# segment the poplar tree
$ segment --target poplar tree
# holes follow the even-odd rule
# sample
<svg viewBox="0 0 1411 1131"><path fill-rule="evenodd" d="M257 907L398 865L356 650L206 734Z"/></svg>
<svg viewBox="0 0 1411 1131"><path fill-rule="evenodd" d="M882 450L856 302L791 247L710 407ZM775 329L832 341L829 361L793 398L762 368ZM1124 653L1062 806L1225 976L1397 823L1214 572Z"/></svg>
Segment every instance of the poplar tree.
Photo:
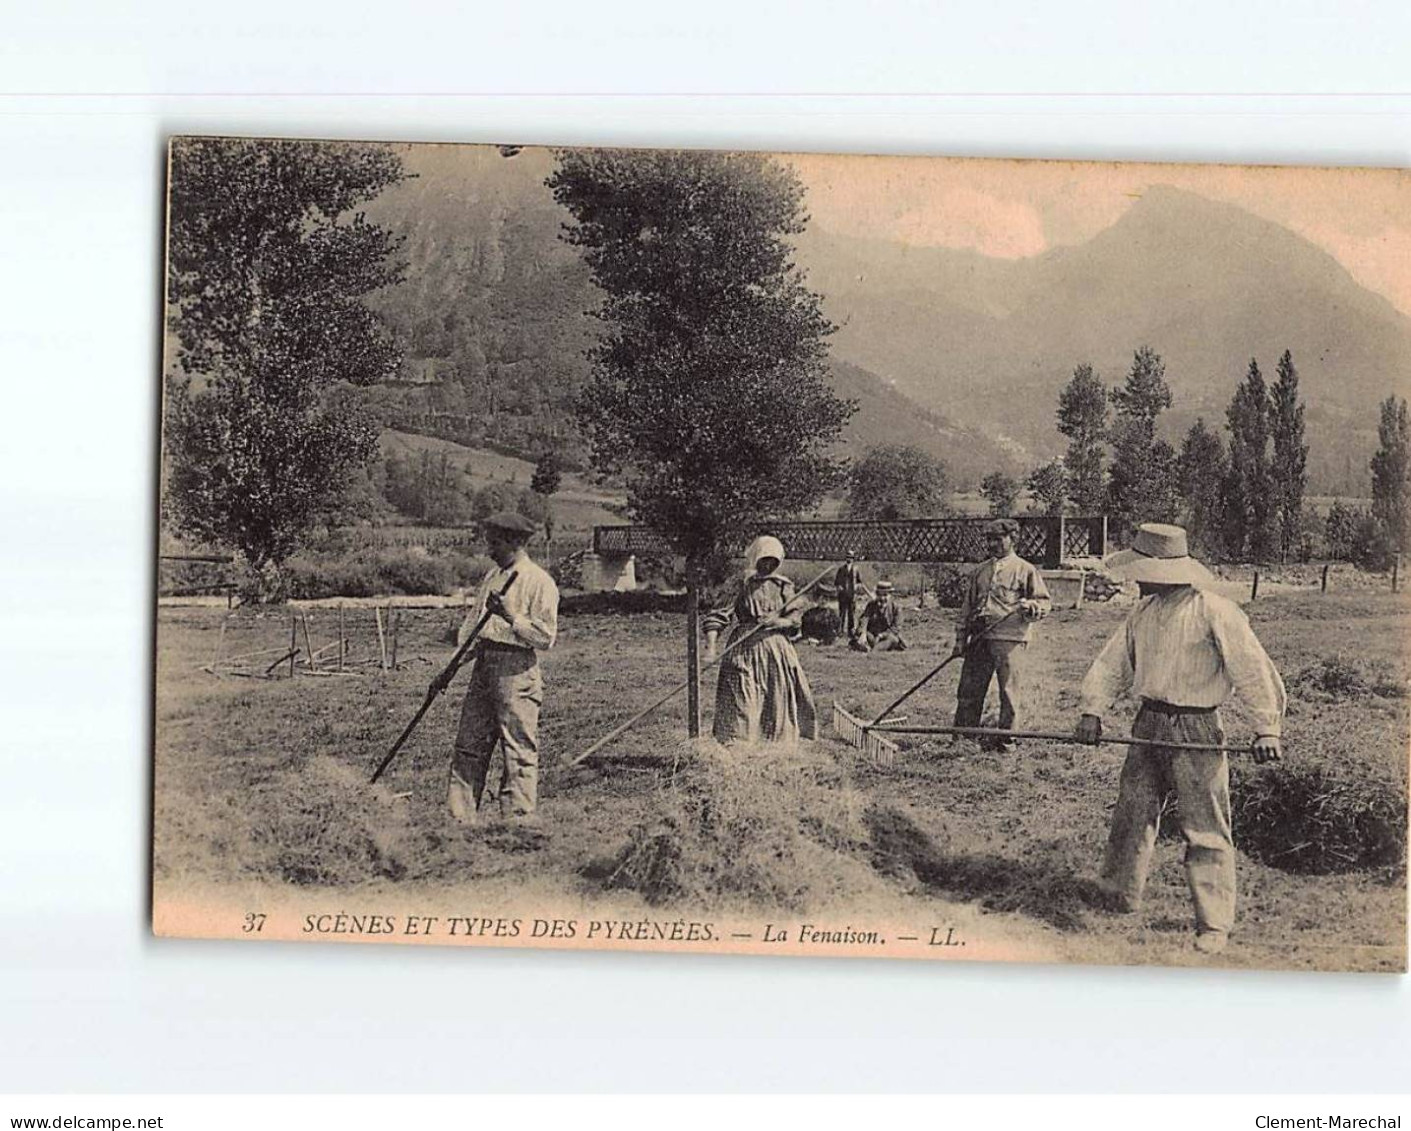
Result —
<svg viewBox="0 0 1411 1131"><path fill-rule="evenodd" d="M1068 496L1076 510L1083 514L1098 514L1106 507L1103 446L1106 440L1109 409L1108 391L1089 363L1075 367L1072 378L1060 393L1057 414L1059 432L1070 440L1063 462L1068 482Z"/></svg>
<svg viewBox="0 0 1411 1131"><path fill-rule="evenodd" d="M1278 363L1276 380L1271 390L1272 459L1270 476L1275 497L1280 556L1285 561L1298 551L1302 531L1303 501L1307 483L1307 464L1308 446L1305 441L1304 406L1299 399L1299 379L1289 351L1285 350Z"/></svg>
<svg viewBox="0 0 1411 1131"><path fill-rule="evenodd" d="M1256 359L1252 358L1245 378L1238 387L1227 410L1227 429L1229 433L1229 468L1224 499L1227 553L1234 559L1266 563L1278 549L1278 499L1273 485L1270 449L1273 410L1270 395Z"/></svg>

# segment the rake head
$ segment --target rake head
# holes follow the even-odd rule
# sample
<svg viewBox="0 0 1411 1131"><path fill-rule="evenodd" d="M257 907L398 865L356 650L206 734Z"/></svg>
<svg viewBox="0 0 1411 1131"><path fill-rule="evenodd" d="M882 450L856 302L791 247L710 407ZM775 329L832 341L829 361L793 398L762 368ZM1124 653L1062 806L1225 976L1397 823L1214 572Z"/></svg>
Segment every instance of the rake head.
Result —
<svg viewBox="0 0 1411 1131"><path fill-rule="evenodd" d="M863 721L834 702L833 707L833 728L838 737L864 753L874 764L889 767L894 764L898 749L894 742L875 731L869 729Z"/></svg>

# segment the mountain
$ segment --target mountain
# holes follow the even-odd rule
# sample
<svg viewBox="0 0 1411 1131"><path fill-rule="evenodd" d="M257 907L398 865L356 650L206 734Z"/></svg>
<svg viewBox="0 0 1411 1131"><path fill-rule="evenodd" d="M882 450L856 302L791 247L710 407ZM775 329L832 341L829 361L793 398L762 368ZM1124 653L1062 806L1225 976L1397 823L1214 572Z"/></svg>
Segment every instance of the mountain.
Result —
<svg viewBox="0 0 1411 1131"><path fill-rule="evenodd" d="M944 461L954 487L974 487L985 474L998 469L1015 472L1021 469L1014 456L979 430L960 427L942 415L923 408L870 371L834 358L828 366L828 379L837 396L858 401L858 409L843 432L841 450L846 457L859 460L869 448L879 444L901 444L915 446Z"/></svg>
<svg viewBox="0 0 1411 1131"><path fill-rule="evenodd" d="M1282 350L1291 349L1308 409L1311 475L1326 484L1350 473L1361 477L1374 448L1378 400L1404 391L1411 372L1411 322L1382 298L1357 284L1335 259L1295 233L1241 209L1168 186L1149 190L1118 222L1080 246L1056 248L1029 260L993 260L968 252L841 238L817 230L799 240L799 257L839 329L833 343L836 356L889 378L900 392L966 426L985 428L998 442L1017 445L1022 461L1033 464L1063 449L1053 421L1057 395L1077 364L1090 361L1109 384L1120 383L1138 346L1149 344L1163 356L1175 403L1164 424L1174 440L1201 414L1217 426L1252 356L1271 378Z"/></svg>
<svg viewBox="0 0 1411 1131"><path fill-rule="evenodd" d="M406 281L375 296L373 304L399 337L408 358L400 382L370 395L387 424L532 459L548 447L557 448L575 470L587 465L587 448L572 409L589 369L584 354L598 327L586 313L600 300L579 252L558 238L565 215L542 183L552 165L546 151L525 151L510 160L487 148L433 147L410 150L405 161L414 177L384 194L367 209L370 218L399 234L408 268ZM840 453L855 459L876 443L914 444L944 460L956 484L973 484L994 468L1016 469L1012 456L975 429L959 428L940 413L923 408L864 367L839 360L831 363L826 376L838 394L860 405L841 438Z"/></svg>

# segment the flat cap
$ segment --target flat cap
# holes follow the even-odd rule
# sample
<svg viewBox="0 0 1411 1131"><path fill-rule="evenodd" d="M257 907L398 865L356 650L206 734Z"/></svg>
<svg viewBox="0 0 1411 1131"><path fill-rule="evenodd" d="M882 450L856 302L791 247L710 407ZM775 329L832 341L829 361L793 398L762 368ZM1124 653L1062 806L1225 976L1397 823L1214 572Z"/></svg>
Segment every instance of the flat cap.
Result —
<svg viewBox="0 0 1411 1131"><path fill-rule="evenodd" d="M502 511L493 514L483 520L482 525L487 528L492 528L507 532L531 535L535 533L537 528L533 522L519 513L510 511Z"/></svg>
<svg viewBox="0 0 1411 1131"><path fill-rule="evenodd" d="M1006 535L1013 536L1017 535L1019 528L1018 524L1015 520L1008 518L1000 518L987 523L984 529L985 536L998 535Z"/></svg>

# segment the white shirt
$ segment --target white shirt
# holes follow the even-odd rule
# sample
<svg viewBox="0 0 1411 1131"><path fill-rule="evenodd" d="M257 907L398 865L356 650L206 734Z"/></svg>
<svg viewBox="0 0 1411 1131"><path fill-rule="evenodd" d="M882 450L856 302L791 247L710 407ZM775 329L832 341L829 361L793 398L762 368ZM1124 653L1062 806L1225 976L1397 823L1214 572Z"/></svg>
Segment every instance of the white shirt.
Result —
<svg viewBox="0 0 1411 1131"><path fill-rule="evenodd" d="M486 599L489 593L501 591L512 572L518 575L504 597L506 608L513 618L508 622L498 616L490 616L481 632L480 639L527 648L544 649L552 647L556 639L559 596L557 586L550 574L531 560L521 548L507 568L493 570L480 584L469 613L457 633L457 645L462 644L486 610Z"/></svg>
<svg viewBox="0 0 1411 1131"><path fill-rule="evenodd" d="M1238 606L1217 594L1185 586L1168 593L1145 597L1108 641L1082 681L1080 712L1099 716L1129 685L1137 696L1186 707L1215 708L1225 702L1233 691L1249 706L1259 735L1279 736L1287 697L1281 678Z"/></svg>

